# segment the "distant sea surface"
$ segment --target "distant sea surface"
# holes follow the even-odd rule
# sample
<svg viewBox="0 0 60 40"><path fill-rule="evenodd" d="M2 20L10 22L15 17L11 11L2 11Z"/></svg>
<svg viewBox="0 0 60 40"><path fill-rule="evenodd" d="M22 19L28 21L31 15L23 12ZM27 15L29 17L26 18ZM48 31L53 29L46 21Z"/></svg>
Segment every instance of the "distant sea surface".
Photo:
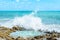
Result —
<svg viewBox="0 0 60 40"><path fill-rule="evenodd" d="M40 11L38 12L33 16L41 17L40 18L42 19L42 23L47 24L60 24L60 11ZM18 16L19 17L21 17L25 15L31 14L32 11L0 11L0 22L4 22L14 18Z"/></svg>

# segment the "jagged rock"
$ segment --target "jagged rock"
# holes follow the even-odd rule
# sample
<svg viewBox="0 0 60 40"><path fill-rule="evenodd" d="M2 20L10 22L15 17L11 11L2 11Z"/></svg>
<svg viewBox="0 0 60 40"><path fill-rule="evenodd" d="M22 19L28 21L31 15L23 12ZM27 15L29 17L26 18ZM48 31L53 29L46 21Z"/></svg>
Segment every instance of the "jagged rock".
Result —
<svg viewBox="0 0 60 40"><path fill-rule="evenodd" d="M47 38L47 40L52 40L52 38Z"/></svg>
<svg viewBox="0 0 60 40"><path fill-rule="evenodd" d="M19 30L19 31L26 30L24 27L14 26L13 25L12 30L16 31Z"/></svg>
<svg viewBox="0 0 60 40"><path fill-rule="evenodd" d="M0 40L43 40L45 38L48 40L60 40L59 37L60 39L60 33L54 32L56 31L50 32L44 32L48 34L40 36L39 36L26 38L27 39L20 37L16 38L16 39L9 36L10 34L10 33L20 30L18 31L23 31L21 30L25 31L25 30L29 31L31 29L26 29L22 27L16 26L14 26L14 27L10 29L11 28L7 28L2 26L1 28L0 26ZM32 28L31 30L33 30Z"/></svg>
<svg viewBox="0 0 60 40"><path fill-rule="evenodd" d="M0 27L0 36L1 38L5 38L10 40L11 39L12 40L11 37L8 37L11 32L13 32L13 30L10 29L10 28L6 28L6 27ZM9 38L10 38L10 39Z"/></svg>
<svg viewBox="0 0 60 40"><path fill-rule="evenodd" d="M7 39L5 40L15 40L15 39L9 36L4 37Z"/></svg>
<svg viewBox="0 0 60 40"><path fill-rule="evenodd" d="M14 40L26 40L24 38L20 37L19 37Z"/></svg>
<svg viewBox="0 0 60 40"><path fill-rule="evenodd" d="M43 40L44 38L44 36L38 36L34 37L36 40Z"/></svg>
<svg viewBox="0 0 60 40"><path fill-rule="evenodd" d="M39 37L41 36L37 36L33 38L38 39L41 38Z"/></svg>
<svg viewBox="0 0 60 40"><path fill-rule="evenodd" d="M14 26L13 25L12 30L17 31L17 30L22 31L26 31L24 30L29 31L35 31L32 29L27 29L23 27L18 26Z"/></svg>

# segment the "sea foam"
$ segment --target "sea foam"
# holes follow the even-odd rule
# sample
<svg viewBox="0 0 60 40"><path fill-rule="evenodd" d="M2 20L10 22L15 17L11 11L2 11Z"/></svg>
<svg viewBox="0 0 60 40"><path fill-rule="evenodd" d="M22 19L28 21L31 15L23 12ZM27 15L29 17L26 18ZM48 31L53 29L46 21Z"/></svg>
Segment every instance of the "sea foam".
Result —
<svg viewBox="0 0 60 40"><path fill-rule="evenodd" d="M34 29L35 31L39 30L46 31L53 31L60 32L60 25L56 24L50 24L46 25L48 24L43 24L42 21L43 20L39 17L33 16L36 15L37 11L35 12L30 13L32 14L21 16L23 17L16 17L8 21L1 24L0 25L3 26L10 28L11 28L16 25L20 25L18 26L23 27L27 29Z"/></svg>

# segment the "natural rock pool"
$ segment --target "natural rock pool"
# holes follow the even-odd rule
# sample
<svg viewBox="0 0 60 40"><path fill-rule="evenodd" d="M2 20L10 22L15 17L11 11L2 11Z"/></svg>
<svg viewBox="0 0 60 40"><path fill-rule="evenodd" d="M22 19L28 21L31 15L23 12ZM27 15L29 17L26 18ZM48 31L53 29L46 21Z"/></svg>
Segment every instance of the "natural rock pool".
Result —
<svg viewBox="0 0 60 40"><path fill-rule="evenodd" d="M21 37L33 37L41 35L45 35L45 33L44 32L34 31L15 31L17 32L13 32L9 35L14 38Z"/></svg>

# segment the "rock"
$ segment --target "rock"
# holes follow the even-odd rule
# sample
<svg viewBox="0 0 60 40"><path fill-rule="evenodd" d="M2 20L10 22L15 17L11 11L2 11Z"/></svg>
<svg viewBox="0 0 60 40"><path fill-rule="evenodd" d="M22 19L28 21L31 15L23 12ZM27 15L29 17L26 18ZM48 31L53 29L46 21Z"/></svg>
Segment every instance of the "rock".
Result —
<svg viewBox="0 0 60 40"><path fill-rule="evenodd" d="M30 39L33 40L37 40L34 38Z"/></svg>
<svg viewBox="0 0 60 40"><path fill-rule="evenodd" d="M0 40L6 40L6 38L1 38L0 36Z"/></svg>
<svg viewBox="0 0 60 40"><path fill-rule="evenodd" d="M5 40L15 40L15 39L9 36L4 37L7 39Z"/></svg>
<svg viewBox="0 0 60 40"><path fill-rule="evenodd" d="M41 36L37 36L33 38L38 39L41 38L39 37Z"/></svg>
<svg viewBox="0 0 60 40"><path fill-rule="evenodd" d="M24 38L20 37L19 37L14 40L26 40Z"/></svg>
<svg viewBox="0 0 60 40"><path fill-rule="evenodd" d="M14 31L9 28L1 27L0 28L0 37L3 38L7 38L5 39L10 38L12 40L11 37L8 37L11 32L12 32Z"/></svg>
<svg viewBox="0 0 60 40"><path fill-rule="evenodd" d="M13 25L12 30L16 31L19 30L19 31L26 30L24 27L14 26Z"/></svg>
<svg viewBox="0 0 60 40"><path fill-rule="evenodd" d="M54 32L56 31L50 32L44 32L47 33L46 35L38 36L26 38L19 37L17 38L16 39L9 36L10 34L11 33L17 31L23 31L28 30L26 31L32 30L34 29L26 29L22 27L16 26L14 26L14 27L10 29L11 28L7 28L2 26L1 28L0 26L0 40L44 40L44 38L47 40L60 40L60 33ZM39 31L41 31L40 29Z"/></svg>

